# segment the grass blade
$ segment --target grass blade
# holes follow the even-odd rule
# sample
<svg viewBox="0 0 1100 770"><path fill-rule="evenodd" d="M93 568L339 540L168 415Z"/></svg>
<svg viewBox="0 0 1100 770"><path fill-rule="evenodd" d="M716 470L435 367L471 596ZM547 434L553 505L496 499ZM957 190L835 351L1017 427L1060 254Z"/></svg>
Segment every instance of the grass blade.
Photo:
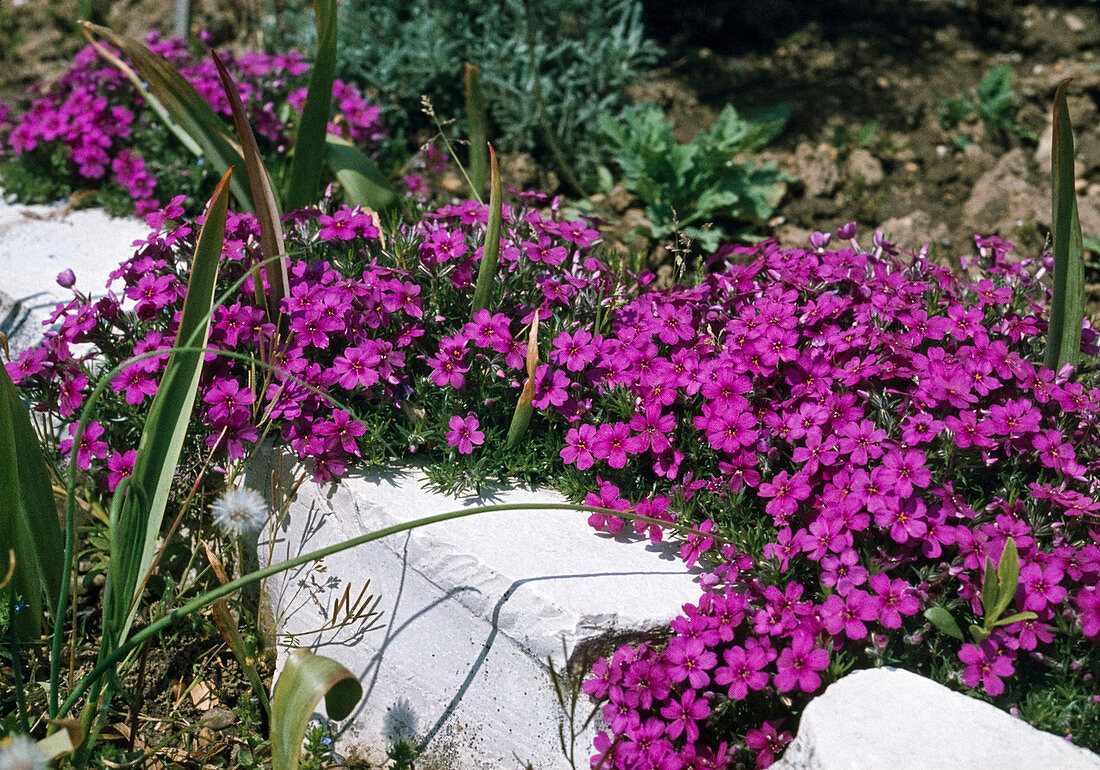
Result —
<svg viewBox="0 0 1100 770"><path fill-rule="evenodd" d="M477 66L465 63L465 106L468 125L470 178L474 194L479 200L483 199L489 177L488 136L488 120L483 91L481 85L481 73Z"/></svg>
<svg viewBox="0 0 1100 770"><path fill-rule="evenodd" d="M294 770L298 767L302 744L309 721L320 699L324 696L329 717L336 720L344 719L352 712L362 696L362 685L347 668L332 659L314 654L298 647L290 652L274 693L272 706L271 741L273 770Z"/></svg>
<svg viewBox="0 0 1100 770"><path fill-rule="evenodd" d="M170 357L144 426L130 482L131 486L144 493L148 504L142 505L142 494L127 494L112 539L120 548L111 554L112 564L105 589L103 648L108 652L124 638L137 608L136 593L151 566L172 483L190 420L204 360L202 351L175 351ZM222 177L207 207L205 221L199 236L179 326L177 345L205 346L208 337L210 312L214 301L217 272L222 251L229 192L231 169Z"/></svg>
<svg viewBox="0 0 1100 770"><path fill-rule="evenodd" d="M0 365L0 552L6 561L10 550L15 552L15 566L8 588L25 604L25 611L16 617L16 629L21 639L37 638L41 630L44 591L46 606L53 610L61 588L63 561L62 535L47 468L38 439L31 425L27 410L5 368Z"/></svg>
<svg viewBox="0 0 1100 770"><path fill-rule="evenodd" d="M1053 112L1052 179L1052 226L1054 273L1053 296L1044 365L1056 371L1066 364L1076 364L1080 356L1082 321L1084 314L1084 266L1083 243L1074 187L1074 143L1065 92L1070 80L1066 78L1056 89Z"/></svg>
<svg viewBox="0 0 1100 770"><path fill-rule="evenodd" d="M218 173L224 174L232 167L244 167L244 161L230 140L230 131L223 121L182 75L165 59L153 53L141 43L104 27L82 22L84 27L119 48L131 61L136 69L148 84L149 89L172 118L169 128L186 133L201 149L205 158ZM251 194L242 177L236 177L230 183L233 194L245 209L253 212L254 206Z"/></svg>
<svg viewBox="0 0 1100 770"><path fill-rule="evenodd" d="M491 192L490 196L488 224L478 276L473 299L471 315L487 308L492 287L498 267L502 218L502 186L495 150L489 144Z"/></svg>
<svg viewBox="0 0 1100 770"><path fill-rule="evenodd" d="M337 39L336 34L337 17L335 0L314 0L318 47L305 103L294 146L289 180L283 199L288 210L299 209L314 203L320 185L322 168L326 153L327 127L331 111L332 91L335 73Z"/></svg>
<svg viewBox="0 0 1100 770"><path fill-rule="evenodd" d="M397 197L385 176L369 157L353 146L351 142L334 134L329 134L326 139L325 149L326 159L344 190L350 203L378 211L384 210L393 204Z"/></svg>
<svg viewBox="0 0 1100 770"><path fill-rule="evenodd" d="M279 261L262 268L267 275L270 294L265 300L263 293L263 285L258 274L254 274L254 290L258 304L266 305L269 320L275 321L278 315L282 299L289 295L289 284L284 236L281 227L281 215L269 174L265 167L251 126L248 120L235 83L216 52L211 53L232 112L236 131L242 153L260 232L261 250L264 258L279 256Z"/></svg>

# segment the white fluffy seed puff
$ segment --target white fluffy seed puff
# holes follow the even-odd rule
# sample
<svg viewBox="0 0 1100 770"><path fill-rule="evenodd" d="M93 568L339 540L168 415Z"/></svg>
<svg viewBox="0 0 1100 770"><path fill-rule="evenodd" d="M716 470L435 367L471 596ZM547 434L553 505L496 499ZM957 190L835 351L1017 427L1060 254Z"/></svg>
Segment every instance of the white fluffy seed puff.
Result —
<svg viewBox="0 0 1100 770"><path fill-rule="evenodd" d="M10 770L47 770L47 759L38 749L36 743L30 738L24 735L14 735L0 740L0 767Z"/></svg>
<svg viewBox="0 0 1100 770"><path fill-rule="evenodd" d="M211 510L215 523L231 536L238 537L244 533L257 531L267 522L269 511L264 499L256 490L240 487L225 490L211 506Z"/></svg>

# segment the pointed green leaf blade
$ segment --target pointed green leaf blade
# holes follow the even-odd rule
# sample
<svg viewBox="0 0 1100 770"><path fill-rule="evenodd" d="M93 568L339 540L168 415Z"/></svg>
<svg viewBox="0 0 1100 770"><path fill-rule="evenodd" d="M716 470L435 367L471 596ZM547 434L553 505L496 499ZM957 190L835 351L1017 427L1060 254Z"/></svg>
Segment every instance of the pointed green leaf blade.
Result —
<svg viewBox="0 0 1100 770"><path fill-rule="evenodd" d="M469 150L470 180L474 189L474 194L479 200L483 200L489 176L488 137L488 120L483 91L481 85L481 74L479 68L467 62L465 66L465 105L469 137Z"/></svg>
<svg viewBox="0 0 1100 770"><path fill-rule="evenodd" d="M16 627L22 639L36 637L40 633L44 593L46 606L53 609L61 588L64 545L48 472L39 442L31 424L27 410L5 368L0 364L0 561L7 570L9 550L14 550L16 559L15 570L9 590L13 591L27 607Z"/></svg>
<svg viewBox="0 0 1100 770"><path fill-rule="evenodd" d="M998 620L1014 597L1017 589L1020 570L1018 552L1013 538L1009 537L1006 541L997 570L998 595L994 610L987 618L987 623Z"/></svg>
<svg viewBox="0 0 1100 770"><path fill-rule="evenodd" d="M944 608L937 606L931 606L924 613L924 617L932 623L941 632L960 640L964 639L963 634L957 623L951 614Z"/></svg>
<svg viewBox="0 0 1100 770"><path fill-rule="evenodd" d="M998 602L999 598L999 585L995 571L992 565L991 559L987 555L985 566L985 572L982 589L981 600L984 616L988 619L992 617L992 613Z"/></svg>
<svg viewBox="0 0 1100 770"><path fill-rule="evenodd" d="M326 159L352 204L370 208L379 211L386 209L396 201L396 194L383 173L369 157L353 146L351 142L334 134L328 134L325 146Z"/></svg>
<svg viewBox="0 0 1100 770"><path fill-rule="evenodd" d="M1082 322L1084 315L1084 261L1083 244L1074 186L1074 142L1065 93L1070 79L1060 82L1056 91L1053 113L1052 178L1052 224L1054 275L1052 304L1044 362L1047 367L1056 371L1066 364L1076 364L1080 357Z"/></svg>
<svg viewBox="0 0 1100 770"><path fill-rule="evenodd" d="M993 625L996 626L1003 626L1010 625L1017 622L1037 619L1038 615L1034 612L1028 611L1023 611L997 620Z"/></svg>
<svg viewBox="0 0 1100 770"><path fill-rule="evenodd" d="M490 196L488 222L481 260L473 298L471 315L488 307L489 299L498 268L502 222L502 184L495 150L489 144L490 162Z"/></svg>
<svg viewBox="0 0 1100 770"><path fill-rule="evenodd" d="M224 122L190 84L167 60L153 53L141 43L104 27L82 22L83 26L121 49L148 84L149 88L172 118L177 129L182 130L201 148L205 158L220 175L232 167L244 167L244 160L229 140L230 132ZM252 197L243 177L236 177L231 180L231 190L243 207L250 211L254 210Z"/></svg>
<svg viewBox="0 0 1100 770"><path fill-rule="evenodd" d="M264 258L281 257L278 261L264 267L270 289L270 295L266 300L269 320L273 321L277 318L282 299L289 296L289 282L280 212L268 172L265 167L251 126L248 120L236 85L215 51L211 53L232 112L237 136L242 150L249 186L260 231L261 251ZM262 299L263 286L260 281L254 280L256 297Z"/></svg>
<svg viewBox="0 0 1100 770"><path fill-rule="evenodd" d="M131 478L131 485L145 492L148 502L147 508L141 505L139 495L128 495L119 518L117 535L112 534L113 541L119 544L119 552L111 554L112 564L105 593L104 648L111 648L124 638L137 609L136 596L153 561L156 543L168 501L168 496L189 424L204 360L203 353L196 351L175 351L171 355L144 425ZM231 170L222 177L207 207L205 220L197 244L175 345L201 347L206 344L220 258L222 253Z"/></svg>
<svg viewBox="0 0 1100 770"><path fill-rule="evenodd" d="M297 770L302 744L311 716L323 695L329 717L336 720L344 719L352 712L362 696L362 685L347 668L332 659L314 654L298 647L290 652L275 690L272 703L271 738L273 770Z"/></svg>
<svg viewBox="0 0 1100 770"><path fill-rule="evenodd" d="M335 74L337 40L336 33L337 16L335 0L314 0L318 47L305 103L294 146L289 180L284 200L287 209L293 211L314 203L319 189L326 148L327 127L331 112L332 90Z"/></svg>

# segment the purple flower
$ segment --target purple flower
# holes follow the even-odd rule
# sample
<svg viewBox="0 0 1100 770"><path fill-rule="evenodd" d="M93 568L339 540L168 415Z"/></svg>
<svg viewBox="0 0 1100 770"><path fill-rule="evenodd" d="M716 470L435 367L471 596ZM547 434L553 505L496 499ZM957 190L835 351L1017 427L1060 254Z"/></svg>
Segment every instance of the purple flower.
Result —
<svg viewBox="0 0 1100 770"><path fill-rule="evenodd" d="M575 464L578 470L585 470L592 467L594 463L594 456L592 452L592 447L597 431L593 425L583 424L577 428L571 428L566 435L566 446L560 451L559 455L565 464Z"/></svg>
<svg viewBox="0 0 1100 770"><path fill-rule="evenodd" d="M660 710L661 715L668 721L667 734L674 740L682 734L689 743L693 743L699 739L699 730L697 722L704 719L709 715L711 710L708 701L704 698L699 698L695 690L689 688L681 694L679 700L672 700Z"/></svg>
<svg viewBox="0 0 1100 770"><path fill-rule="evenodd" d="M965 686L976 688L980 682L988 695L995 697L1003 693L1004 685L1000 678L1011 676L1015 670L1010 659L990 640L984 640L977 645L965 643L958 653L959 659L967 665L961 674Z"/></svg>
<svg viewBox="0 0 1100 770"><path fill-rule="evenodd" d="M76 451L77 467L86 470L90 469L92 458L101 459L107 457L109 450L107 443L100 440L104 433L104 427L99 422L89 422L81 435ZM59 445L59 449L62 454L69 454L72 450L75 439L63 439ZM69 427L69 435L75 437L78 423L72 423Z"/></svg>
<svg viewBox="0 0 1100 770"><path fill-rule="evenodd" d="M471 454L474 446L484 444L485 434L478 429L479 423L476 417L471 413L464 418L457 415L452 416L448 424L450 429L446 435L447 443L452 447L457 448L460 454Z"/></svg>
<svg viewBox="0 0 1100 770"><path fill-rule="evenodd" d="M821 685L820 676L815 672L823 670L828 666L828 651L815 647L813 638L809 633L797 632L793 635L791 646L781 651L777 663L778 671L774 679L775 687L782 692L793 690L796 686L806 693L815 692Z"/></svg>

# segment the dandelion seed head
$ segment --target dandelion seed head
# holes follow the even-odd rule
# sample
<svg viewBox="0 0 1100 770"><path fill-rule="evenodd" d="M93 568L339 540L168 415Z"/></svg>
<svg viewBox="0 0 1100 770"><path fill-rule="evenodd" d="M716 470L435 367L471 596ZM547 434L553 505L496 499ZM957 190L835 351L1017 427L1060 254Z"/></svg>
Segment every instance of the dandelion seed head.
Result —
<svg viewBox="0 0 1100 770"><path fill-rule="evenodd" d="M243 487L226 489L211 507L215 523L229 534L239 536L244 533L259 530L268 519L268 507L263 497L254 490Z"/></svg>
<svg viewBox="0 0 1100 770"><path fill-rule="evenodd" d="M30 737L23 735L8 736L0 741L0 766L9 770L47 770L47 759L39 750L36 744Z"/></svg>

